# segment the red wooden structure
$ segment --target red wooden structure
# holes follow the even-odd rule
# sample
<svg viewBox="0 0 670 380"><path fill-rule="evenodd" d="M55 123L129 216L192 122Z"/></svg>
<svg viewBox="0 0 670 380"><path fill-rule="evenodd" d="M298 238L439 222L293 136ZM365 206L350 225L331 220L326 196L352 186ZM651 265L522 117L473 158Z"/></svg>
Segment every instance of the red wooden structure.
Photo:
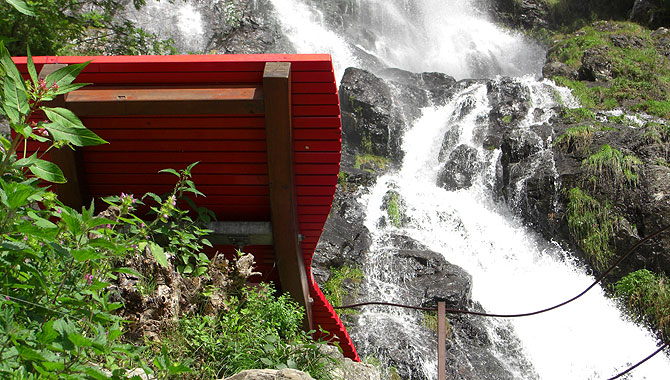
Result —
<svg viewBox="0 0 670 380"><path fill-rule="evenodd" d="M201 161L193 170L194 183L207 197L196 198L196 203L214 211L219 221L211 226L215 233L212 239L219 251L230 252L239 247L255 256L264 281L273 281L306 309L306 327L315 329L319 326L330 333L316 333L319 337L336 339L347 357L358 360L356 351L342 323L315 282L311 272L312 256L330 210L337 181L341 149L341 126L339 102L331 58L327 55L192 55L180 56L76 57L34 57L37 70L42 75L64 65L92 61L76 80L91 85L67 94L60 102L79 116L85 125L110 143L74 151L64 149L51 154L51 159L59 163L68 179L67 184L57 186L60 198L74 207L80 207L91 199L122 193L168 192L174 184L174 176L156 173L163 168L180 169L195 161ZM18 68L27 74L26 58L15 58Z"/></svg>

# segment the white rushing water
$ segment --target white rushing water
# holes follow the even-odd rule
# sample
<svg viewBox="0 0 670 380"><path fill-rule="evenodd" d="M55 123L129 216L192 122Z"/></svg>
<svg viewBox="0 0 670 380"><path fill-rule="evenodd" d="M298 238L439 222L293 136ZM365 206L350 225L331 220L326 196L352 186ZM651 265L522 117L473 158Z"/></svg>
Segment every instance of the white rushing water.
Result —
<svg viewBox="0 0 670 380"><path fill-rule="evenodd" d="M475 84L463 90L442 107L423 109L423 115L404 135L403 147L405 156L401 171L382 176L367 197L367 225L374 237L366 274L377 291L394 301L395 290L385 280L387 268L376 259L389 249L388 235L395 233L404 233L443 255L449 262L461 266L473 276L473 298L488 311L498 313L515 313L532 311L564 301L585 289L595 280L563 250L539 237L518 222L508 209L492 200L491 192L500 150L485 150L475 138L475 130L487 122L489 107L485 85ZM428 71L444 72L457 78L513 76L530 89L535 108L543 109L547 120L557 92L562 92L564 101L570 97L550 83L535 81L545 53L518 35L502 30L475 11L471 1L417 0L353 0L344 17L350 17L359 24L334 31L325 26L323 17L311 1L273 0L287 35L300 53L330 52L339 74L345 67L358 64L356 49L372 54L387 65L417 72ZM567 307L542 315L493 323L512 326L522 345L522 351L534 368L526 371L510 364L509 369L520 378L561 379L601 379L610 377L654 351L657 343L649 332L626 320L599 286ZM458 143L474 147L484 168L469 190L448 191L435 185L440 163L438 156L445 133L454 128L460 128ZM391 188L404 199L409 225L400 229L388 224L381 228L379 221L384 215L383 198ZM658 355L631 373L629 379L664 379L670 375L670 361L667 356ZM415 318L397 311L381 312L363 311L360 320L370 322L391 319L399 326L416 322ZM434 378L435 358L424 354L424 374ZM476 105L463 115L460 106L464 101ZM418 353L422 342L410 342L417 345ZM346 35L347 30L359 33Z"/></svg>

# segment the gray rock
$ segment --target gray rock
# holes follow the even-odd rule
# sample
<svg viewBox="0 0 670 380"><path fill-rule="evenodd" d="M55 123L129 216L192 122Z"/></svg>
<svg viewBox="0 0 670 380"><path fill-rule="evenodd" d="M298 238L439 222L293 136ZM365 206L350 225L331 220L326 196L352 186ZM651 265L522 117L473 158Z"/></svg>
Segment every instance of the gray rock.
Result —
<svg viewBox="0 0 670 380"><path fill-rule="evenodd" d="M314 380L310 375L298 370L290 369L275 370L271 369L254 369L250 370L246 370L225 379L226 380Z"/></svg>
<svg viewBox="0 0 670 380"><path fill-rule="evenodd" d="M670 25L670 7L662 0L635 0L634 4L630 13L630 20L647 26L651 28L656 28Z"/></svg>
<svg viewBox="0 0 670 380"><path fill-rule="evenodd" d="M478 153L476 149L466 145L458 145L451 153L448 159L438 174L438 185L448 190L456 190L469 188L472 184L473 179L482 167L478 160Z"/></svg>
<svg viewBox="0 0 670 380"><path fill-rule="evenodd" d="M599 46L585 50L582 59L582 64L579 70L579 79L590 81L599 81L601 82L613 79L612 70L613 65L607 55L609 48L606 46Z"/></svg>
<svg viewBox="0 0 670 380"><path fill-rule="evenodd" d="M565 63L559 62L547 62L544 66L542 70L543 77L547 78L551 78L556 76L560 76L565 77L572 80L576 80L578 77L578 72Z"/></svg>

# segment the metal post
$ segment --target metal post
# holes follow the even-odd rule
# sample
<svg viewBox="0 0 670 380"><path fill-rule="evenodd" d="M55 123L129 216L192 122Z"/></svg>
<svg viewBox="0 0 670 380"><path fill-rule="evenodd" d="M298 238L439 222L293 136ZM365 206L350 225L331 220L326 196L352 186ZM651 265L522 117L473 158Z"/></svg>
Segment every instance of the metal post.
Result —
<svg viewBox="0 0 670 380"><path fill-rule="evenodd" d="M438 380L446 380L446 310L445 301L439 301L438 304Z"/></svg>

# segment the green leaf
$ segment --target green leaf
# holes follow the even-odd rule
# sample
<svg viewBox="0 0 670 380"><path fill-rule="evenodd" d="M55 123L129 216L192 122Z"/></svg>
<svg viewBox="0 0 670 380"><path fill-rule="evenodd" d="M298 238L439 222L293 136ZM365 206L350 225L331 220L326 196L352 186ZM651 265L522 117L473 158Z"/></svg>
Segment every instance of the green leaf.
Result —
<svg viewBox="0 0 670 380"><path fill-rule="evenodd" d="M31 7L23 1L21 0L6 0L9 4L13 6L16 10L25 15L30 16L35 16L35 14L33 11L32 7Z"/></svg>
<svg viewBox="0 0 670 380"><path fill-rule="evenodd" d="M162 247L160 246L154 242L149 242L149 247L154 257L159 264L164 267L167 268L168 264L167 259L167 257Z"/></svg>
<svg viewBox="0 0 670 380"><path fill-rule="evenodd" d="M92 346L92 341L88 338L80 334L75 332L76 333L72 333L68 334L68 338L75 346L80 347L88 347Z"/></svg>
<svg viewBox="0 0 670 380"><path fill-rule="evenodd" d="M34 63L32 57L31 52L29 47L27 47L27 66L30 77L34 85L36 86L38 82L38 77Z"/></svg>
<svg viewBox="0 0 670 380"><path fill-rule="evenodd" d="M20 124L24 115L27 115L29 109L29 105L25 87L22 80L17 81L9 75L4 78L4 97L3 108L7 115L14 124Z"/></svg>
<svg viewBox="0 0 670 380"><path fill-rule="evenodd" d="M50 182L57 183L65 183L66 180L60 168L55 164L51 162L45 160L37 159L33 165L28 168L37 177Z"/></svg>
<svg viewBox="0 0 670 380"><path fill-rule="evenodd" d="M272 366L274 363L270 360L268 358L262 357L264 358L260 358L261 362L266 365L268 366Z"/></svg>
<svg viewBox="0 0 670 380"><path fill-rule="evenodd" d="M112 272L128 274L141 278L145 278L141 273L134 269L132 268L125 267L121 268L116 268L112 270Z"/></svg>
<svg viewBox="0 0 670 380"><path fill-rule="evenodd" d="M45 361L46 359L41 353L34 350L28 347L24 346L18 346L17 349L19 352L20 357L24 360L31 361Z"/></svg>
<svg viewBox="0 0 670 380"><path fill-rule="evenodd" d="M64 369L64 364L60 362L52 361L44 361L40 363L41 366L48 371L53 372L59 371Z"/></svg>
<svg viewBox="0 0 670 380"><path fill-rule="evenodd" d="M54 95L59 95L67 93L89 85L91 84L89 83L72 83L74 84L70 84L59 87L57 91L52 94Z"/></svg>
<svg viewBox="0 0 670 380"><path fill-rule="evenodd" d="M50 132L55 140L60 140L69 142L77 146L88 146L108 143L89 129L85 128L77 116L71 111L67 109L58 107L54 108L42 107L41 108L52 122L41 125Z"/></svg>
<svg viewBox="0 0 670 380"><path fill-rule="evenodd" d="M158 174L159 173L168 173L176 175L178 177L180 177L180 174L176 171L174 169L168 168L166 169L159 170Z"/></svg>
<svg viewBox="0 0 670 380"><path fill-rule="evenodd" d="M191 369L185 365L180 363L176 363L178 364L171 364L168 369L169 374L172 375L177 375L179 374L191 372Z"/></svg>
<svg viewBox="0 0 670 380"><path fill-rule="evenodd" d="M9 52L5 47L4 44L0 43L0 63L4 68L7 75L6 79L7 77L11 78L15 81L23 83L23 79L20 73L16 67L13 61Z"/></svg>
<svg viewBox="0 0 670 380"><path fill-rule="evenodd" d="M109 377L103 372L99 369L91 367L89 367L85 369L85 373L92 378L96 380L109 380Z"/></svg>
<svg viewBox="0 0 670 380"><path fill-rule="evenodd" d="M56 84L59 88L68 85L72 83L77 76L90 62L89 61L82 63L69 65L58 70L48 75L45 79L49 88L52 84Z"/></svg>
<svg viewBox="0 0 670 380"><path fill-rule="evenodd" d="M83 248L78 250L74 250L71 252L74 259L79 262L84 262L90 260L99 259L105 256L97 252L93 248L87 247L89 248Z"/></svg>
<svg viewBox="0 0 670 380"><path fill-rule="evenodd" d="M94 239L90 239L88 242L89 246L93 247L102 248L113 250L115 250L117 245L110 241L106 238L96 238Z"/></svg>
<svg viewBox="0 0 670 380"><path fill-rule="evenodd" d="M101 217L96 217L86 222L88 227L92 229L93 228L103 225L108 225L106 224L114 225L117 223L116 222L110 219L105 218Z"/></svg>

